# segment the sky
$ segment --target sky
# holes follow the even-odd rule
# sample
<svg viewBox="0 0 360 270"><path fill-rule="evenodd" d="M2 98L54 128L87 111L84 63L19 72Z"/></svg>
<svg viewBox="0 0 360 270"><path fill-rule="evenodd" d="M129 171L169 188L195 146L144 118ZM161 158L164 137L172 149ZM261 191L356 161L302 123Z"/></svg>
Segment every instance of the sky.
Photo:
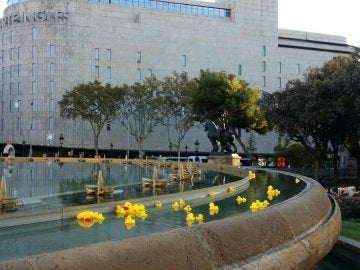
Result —
<svg viewBox="0 0 360 270"><path fill-rule="evenodd" d="M347 44L354 45L360 47L360 35L359 22L360 0L278 0L279 6L279 28L312 32L337 35L343 36L347 38ZM6 0L0 0L0 17L2 17L3 10L6 6Z"/></svg>

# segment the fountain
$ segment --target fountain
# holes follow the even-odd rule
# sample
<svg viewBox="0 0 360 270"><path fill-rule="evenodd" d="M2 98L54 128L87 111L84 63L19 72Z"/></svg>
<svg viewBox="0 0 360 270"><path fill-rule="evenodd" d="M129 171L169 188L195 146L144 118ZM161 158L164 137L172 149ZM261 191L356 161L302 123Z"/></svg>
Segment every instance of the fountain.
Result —
<svg viewBox="0 0 360 270"><path fill-rule="evenodd" d="M247 212L229 217L186 228L170 229L165 222L167 230L152 234L118 241L104 242L79 248L74 248L7 262L0 262L0 268L13 267L20 269L24 269L30 265L35 269L39 267L50 268L56 265L71 267L75 269L94 269L101 261L101 267L109 268L162 269L171 269L175 266L179 269L211 269L215 268L264 269L288 269L292 268L303 269L308 269L329 252L336 241L340 230L340 213L336 203L330 200L323 188L316 182L303 176L288 174L289 177L299 178L305 185L303 190L282 202L273 205L262 211L254 213ZM209 199L208 195L210 190L214 192L217 201L230 196L227 191L229 187L235 184L229 183L204 190L193 190L181 193L172 193L154 197L148 196L136 199L148 206L153 205L155 199L163 202L163 208L181 197L194 201L194 206L206 203ZM105 213L113 212L115 202L102 203L76 207L63 208L53 219L72 218L83 209L101 211ZM239 175L241 170L235 166L203 163L198 165L201 170L207 170ZM236 186L243 187L241 192L247 189L249 182L245 179ZM268 170L267 175L278 175L279 172ZM106 220L101 226L109 226L112 222L107 225ZM159 260L159 254L167 254ZM82 236L78 232L76 238ZM2 219L0 223L7 223Z"/></svg>

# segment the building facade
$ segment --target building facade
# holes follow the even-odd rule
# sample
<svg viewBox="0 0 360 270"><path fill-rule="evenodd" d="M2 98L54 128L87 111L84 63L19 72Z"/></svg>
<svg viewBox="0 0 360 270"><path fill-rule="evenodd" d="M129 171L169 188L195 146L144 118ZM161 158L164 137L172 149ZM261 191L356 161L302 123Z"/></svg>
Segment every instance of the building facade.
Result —
<svg viewBox="0 0 360 270"><path fill-rule="evenodd" d="M252 86L259 85L262 90L271 92L283 88L288 80L300 78L309 66L318 66L340 54L350 54L353 49L347 45L345 37L278 29L278 0L220 0L213 2L182 0L166 1L142 0L8 0L8 5L0 22L0 69L1 73L0 94L1 103L0 126L0 141L43 145L59 145L59 135L63 135L65 147L93 148L93 135L88 123L80 120L66 122L60 118L58 103L64 93L78 84L96 80L114 85L139 81L154 74L159 78L170 75L174 71L187 71L191 77L197 77L201 69L231 73L246 81ZM99 148L110 148L111 143L115 149L137 149L135 141L116 121L109 130L104 129L100 135ZM182 142L191 151L197 139L200 143L200 151L207 151L212 148L203 129L193 128ZM158 126L144 144L144 150L169 150L164 146L165 130ZM271 153L277 142L275 133L256 137L257 151Z"/></svg>

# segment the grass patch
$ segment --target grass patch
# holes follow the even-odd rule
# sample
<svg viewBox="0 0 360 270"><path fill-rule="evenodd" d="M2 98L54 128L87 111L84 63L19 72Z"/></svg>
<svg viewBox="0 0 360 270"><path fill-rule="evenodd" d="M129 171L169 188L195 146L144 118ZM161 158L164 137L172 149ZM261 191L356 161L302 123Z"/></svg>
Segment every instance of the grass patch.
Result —
<svg viewBox="0 0 360 270"><path fill-rule="evenodd" d="M345 237L358 241L360 241L360 219L348 219L346 220L342 220L342 227L341 232L340 234Z"/></svg>

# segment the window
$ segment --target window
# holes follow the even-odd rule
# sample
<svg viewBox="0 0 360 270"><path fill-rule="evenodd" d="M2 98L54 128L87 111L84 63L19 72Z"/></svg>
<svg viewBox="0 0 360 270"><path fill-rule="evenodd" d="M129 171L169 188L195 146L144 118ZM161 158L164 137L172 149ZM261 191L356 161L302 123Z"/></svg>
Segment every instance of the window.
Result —
<svg viewBox="0 0 360 270"><path fill-rule="evenodd" d="M282 71L282 63L280 62L279 61L277 66L278 68L278 73L281 73Z"/></svg>
<svg viewBox="0 0 360 270"><path fill-rule="evenodd" d="M111 74L112 76L111 71L111 66L108 66L107 69L106 75L107 73L106 78L109 80L111 80Z"/></svg>
<svg viewBox="0 0 360 270"><path fill-rule="evenodd" d="M37 117L32 117L31 122L31 127L30 127L32 130L36 130L37 128L36 121L37 123L36 118Z"/></svg>
<svg viewBox="0 0 360 270"><path fill-rule="evenodd" d="M22 129L22 124L21 117L17 117L16 129L18 130Z"/></svg>
<svg viewBox="0 0 360 270"><path fill-rule="evenodd" d="M5 78L5 70L6 72L5 67L2 67L2 75L1 76L3 81Z"/></svg>
<svg viewBox="0 0 360 270"><path fill-rule="evenodd" d="M15 87L14 83L10 83L10 95L15 95Z"/></svg>
<svg viewBox="0 0 360 270"><path fill-rule="evenodd" d="M3 132L4 128L4 120L2 117L1 122L1 127L0 127Z"/></svg>
<svg viewBox="0 0 360 270"><path fill-rule="evenodd" d="M153 73L152 69L148 69L148 76L150 79L153 75Z"/></svg>
<svg viewBox="0 0 360 270"><path fill-rule="evenodd" d="M53 117L49 117L48 128L49 130L53 130L54 128L54 118Z"/></svg>
<svg viewBox="0 0 360 270"><path fill-rule="evenodd" d="M241 76L242 74L242 65L240 64L238 64L238 75Z"/></svg>
<svg viewBox="0 0 360 270"><path fill-rule="evenodd" d="M50 45L49 50L49 57L53 58L54 56L55 58L55 46L54 45Z"/></svg>
<svg viewBox="0 0 360 270"><path fill-rule="evenodd" d="M99 60L100 56L99 48L95 48L95 60Z"/></svg>
<svg viewBox="0 0 360 270"><path fill-rule="evenodd" d="M137 70L136 79L137 81L141 81L141 69L138 68Z"/></svg>
<svg viewBox="0 0 360 270"><path fill-rule="evenodd" d="M33 41L37 39L37 28L33 27L32 30L32 39Z"/></svg>
<svg viewBox="0 0 360 270"><path fill-rule="evenodd" d="M17 110L17 112L21 112L22 102L21 100L17 100L15 104L15 106Z"/></svg>
<svg viewBox="0 0 360 270"><path fill-rule="evenodd" d="M1 61L4 62L5 58L5 50L2 50L1 53Z"/></svg>
<svg viewBox="0 0 360 270"><path fill-rule="evenodd" d="M50 63L49 70L49 75L51 76L55 76L55 64L54 63Z"/></svg>
<svg viewBox="0 0 360 270"><path fill-rule="evenodd" d="M95 66L95 78L99 78L100 76L99 66Z"/></svg>
<svg viewBox="0 0 360 270"><path fill-rule="evenodd" d="M262 72L266 72L266 61L262 61Z"/></svg>
<svg viewBox="0 0 360 270"><path fill-rule="evenodd" d="M281 77L278 77L278 86L280 90L282 87L282 81Z"/></svg>
<svg viewBox="0 0 360 270"><path fill-rule="evenodd" d="M49 91L50 93L54 93L55 91L55 82L54 81L50 81L49 84Z"/></svg>
<svg viewBox="0 0 360 270"><path fill-rule="evenodd" d="M266 87L266 78L264 75L262 78L262 86L265 87Z"/></svg>
<svg viewBox="0 0 360 270"><path fill-rule="evenodd" d="M187 59L186 55L182 55L182 66L185 67L186 67L187 63Z"/></svg>
<svg viewBox="0 0 360 270"><path fill-rule="evenodd" d="M23 87L22 82L18 82L17 88L18 94L18 95L22 95L23 93L23 88L22 90Z"/></svg>
<svg viewBox="0 0 360 270"><path fill-rule="evenodd" d="M10 43L13 43L14 41L14 31L10 31Z"/></svg>
<svg viewBox="0 0 360 270"><path fill-rule="evenodd" d="M262 46L262 56L265 57L266 57L266 46Z"/></svg>
<svg viewBox="0 0 360 270"><path fill-rule="evenodd" d="M31 110L32 112L36 112L36 99L32 99L31 104Z"/></svg>
<svg viewBox="0 0 360 270"><path fill-rule="evenodd" d="M32 75L33 77L37 75L37 67L35 63L33 63L32 66Z"/></svg>
<svg viewBox="0 0 360 270"><path fill-rule="evenodd" d="M16 53L15 48L11 48L10 51L10 60L16 60Z"/></svg>
<svg viewBox="0 0 360 270"><path fill-rule="evenodd" d="M111 61L112 57L112 53L111 49L107 49L107 60L110 61Z"/></svg>
<svg viewBox="0 0 360 270"><path fill-rule="evenodd" d="M32 94L35 94L37 91L37 82L36 81L32 81Z"/></svg>
<svg viewBox="0 0 360 270"><path fill-rule="evenodd" d="M4 45L5 41L5 33L2 33L1 44Z"/></svg>
<svg viewBox="0 0 360 270"><path fill-rule="evenodd" d="M23 75L23 71L22 64L19 64L18 67L18 75L17 73L18 77L21 77Z"/></svg>
<svg viewBox="0 0 360 270"><path fill-rule="evenodd" d="M23 48L22 47L18 47L18 59L22 59L23 57Z"/></svg>
<svg viewBox="0 0 360 270"><path fill-rule="evenodd" d="M140 51L137 51L137 56L136 60L137 58L137 63L141 63L142 59L142 56Z"/></svg>
<svg viewBox="0 0 360 270"><path fill-rule="evenodd" d="M32 58L36 58L37 52L37 47L36 46L32 46Z"/></svg>
<svg viewBox="0 0 360 270"><path fill-rule="evenodd" d="M296 72L297 74L301 74L301 71L300 64L297 64L296 67Z"/></svg>
<svg viewBox="0 0 360 270"><path fill-rule="evenodd" d="M14 112L14 107L13 100L10 100L9 107L10 112Z"/></svg>
<svg viewBox="0 0 360 270"><path fill-rule="evenodd" d="M4 96L4 92L5 86L3 83L1 86L1 96Z"/></svg>
<svg viewBox="0 0 360 270"><path fill-rule="evenodd" d="M55 108L55 107L54 104L55 106L54 99L50 99L49 102L49 112L54 112Z"/></svg>

